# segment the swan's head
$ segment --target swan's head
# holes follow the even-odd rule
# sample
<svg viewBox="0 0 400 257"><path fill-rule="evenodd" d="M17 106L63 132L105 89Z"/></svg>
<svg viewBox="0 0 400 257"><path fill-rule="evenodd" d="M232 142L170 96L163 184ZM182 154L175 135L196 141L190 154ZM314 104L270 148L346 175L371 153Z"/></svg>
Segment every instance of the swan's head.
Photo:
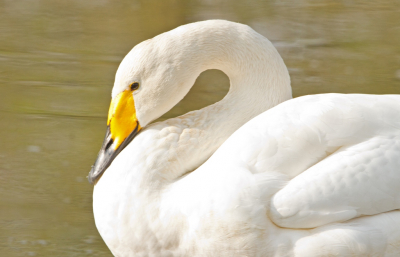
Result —
<svg viewBox="0 0 400 257"><path fill-rule="evenodd" d="M117 71L114 86L112 92L112 98L108 115L106 136L96 161L89 174L88 178L90 183L96 183L106 169L107 169L119 152L127 146L142 128L168 111L185 96L201 71L195 65L191 65L191 62L184 62L189 58L185 58L184 53L180 51L178 39L174 37L174 31L170 31L154 38L143 42L134 47L122 61Z"/></svg>

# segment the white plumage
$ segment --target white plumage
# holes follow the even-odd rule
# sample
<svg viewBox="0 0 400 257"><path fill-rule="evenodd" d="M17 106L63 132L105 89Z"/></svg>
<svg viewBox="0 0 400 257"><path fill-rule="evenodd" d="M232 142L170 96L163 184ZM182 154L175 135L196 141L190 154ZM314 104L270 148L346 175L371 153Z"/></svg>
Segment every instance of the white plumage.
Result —
<svg viewBox="0 0 400 257"><path fill-rule="evenodd" d="M118 155L95 186L93 200L96 225L102 237L115 256L294 256L298 257L321 256L400 256L400 186L400 95L351 95L331 94L307 96L285 101L291 98L290 79L284 63L270 42L247 26L231 22L214 20L188 24L139 44L125 57L118 70L113 91L114 98L134 81L139 81L141 85L133 94L138 121L144 128L130 144ZM153 120L169 110L187 93L199 74L206 69L220 69L228 75L231 83L230 91L224 99L214 105L166 121L148 125Z"/></svg>

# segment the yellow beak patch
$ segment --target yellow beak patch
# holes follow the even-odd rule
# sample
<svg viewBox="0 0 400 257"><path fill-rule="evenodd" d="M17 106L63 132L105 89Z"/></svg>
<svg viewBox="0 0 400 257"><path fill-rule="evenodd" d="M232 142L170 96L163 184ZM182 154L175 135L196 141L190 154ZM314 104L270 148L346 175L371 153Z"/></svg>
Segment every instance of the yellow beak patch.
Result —
<svg viewBox="0 0 400 257"><path fill-rule="evenodd" d="M125 90L117 95L111 102L108 115L108 119L107 124L110 128L111 137L113 141L113 146L114 150L118 149L118 148L122 143L135 129L137 127L138 132L141 128L137 119L133 96L131 90Z"/></svg>

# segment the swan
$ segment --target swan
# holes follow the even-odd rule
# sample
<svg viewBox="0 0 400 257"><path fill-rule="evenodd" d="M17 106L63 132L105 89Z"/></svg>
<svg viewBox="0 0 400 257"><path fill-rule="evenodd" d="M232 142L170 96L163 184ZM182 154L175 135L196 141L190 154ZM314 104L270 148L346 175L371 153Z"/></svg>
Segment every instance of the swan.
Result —
<svg viewBox="0 0 400 257"><path fill-rule="evenodd" d="M136 45L121 62L116 74L108 116L106 137L97 159L88 176L89 181L94 184L93 207L96 226L104 241L115 256L293 256L299 257L322 256L400 256L400 132L400 95L324 94L292 98L289 74L283 60L270 42L248 26L223 20L211 20L184 25ZM220 69L230 78L230 89L224 99L212 105L163 122L151 123L178 103L190 89L201 72L210 69Z"/></svg>

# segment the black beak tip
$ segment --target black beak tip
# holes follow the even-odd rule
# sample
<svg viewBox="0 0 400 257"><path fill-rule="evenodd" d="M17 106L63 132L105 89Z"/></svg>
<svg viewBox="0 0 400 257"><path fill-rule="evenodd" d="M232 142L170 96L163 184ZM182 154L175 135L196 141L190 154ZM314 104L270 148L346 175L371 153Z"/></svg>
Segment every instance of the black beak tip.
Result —
<svg viewBox="0 0 400 257"><path fill-rule="evenodd" d="M110 129L108 126L104 141L101 149L93 166L92 166L87 178L90 184L95 185L101 177L105 171L111 164L115 158L133 139L137 135L139 128L138 122L136 128L131 133L122 143L117 149L114 149L110 146L114 143L110 135Z"/></svg>

